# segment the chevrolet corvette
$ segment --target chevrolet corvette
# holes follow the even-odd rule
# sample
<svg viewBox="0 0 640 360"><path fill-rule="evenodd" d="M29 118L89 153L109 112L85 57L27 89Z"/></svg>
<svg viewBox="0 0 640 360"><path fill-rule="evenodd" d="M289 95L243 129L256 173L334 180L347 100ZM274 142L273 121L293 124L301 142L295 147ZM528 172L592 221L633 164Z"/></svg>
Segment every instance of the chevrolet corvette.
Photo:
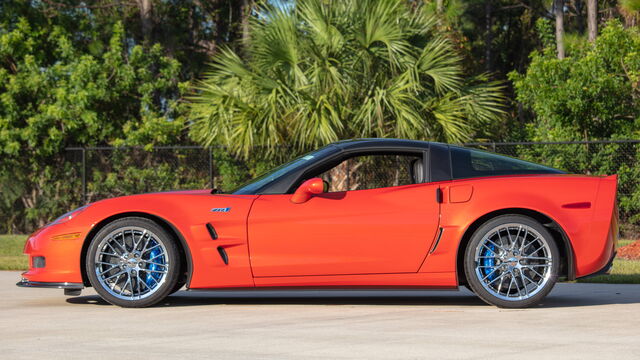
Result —
<svg viewBox="0 0 640 360"><path fill-rule="evenodd" d="M65 295L79 295L83 288L92 287L106 302L125 307L153 306L184 286L188 289L343 288L452 289L465 285L487 303L506 308L521 308L537 304L550 292L558 280L570 280L608 271L615 255L618 233L618 216L616 200L617 177L573 175L552 168L479 150L432 142L390 139L361 139L336 142L295 159L225 194L212 190L177 191L126 196L93 202L63 215L29 236L24 251L31 261L18 286L64 289Z"/></svg>

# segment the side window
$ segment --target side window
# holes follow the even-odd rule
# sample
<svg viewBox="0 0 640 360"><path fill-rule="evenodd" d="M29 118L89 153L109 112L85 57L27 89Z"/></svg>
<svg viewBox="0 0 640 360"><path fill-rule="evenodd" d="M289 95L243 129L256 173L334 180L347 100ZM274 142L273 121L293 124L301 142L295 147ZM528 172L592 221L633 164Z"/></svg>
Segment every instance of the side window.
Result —
<svg viewBox="0 0 640 360"><path fill-rule="evenodd" d="M335 192L370 189L405 185L424 182L424 175L422 154L371 154L357 156L347 159L330 169L324 172L318 176L329 184L328 192Z"/></svg>
<svg viewBox="0 0 640 360"><path fill-rule="evenodd" d="M459 179L488 176L519 174L563 173L561 171L540 165L517 159L482 151L469 149L465 148L451 147L452 175L454 179Z"/></svg>

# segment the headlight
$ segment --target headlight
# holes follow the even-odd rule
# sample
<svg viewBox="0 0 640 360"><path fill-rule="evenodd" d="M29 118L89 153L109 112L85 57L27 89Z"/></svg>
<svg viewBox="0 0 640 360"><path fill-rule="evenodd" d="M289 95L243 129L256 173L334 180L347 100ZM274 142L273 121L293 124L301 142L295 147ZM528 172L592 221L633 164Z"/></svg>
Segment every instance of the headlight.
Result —
<svg viewBox="0 0 640 360"><path fill-rule="evenodd" d="M64 223L72 219L79 214L85 210L89 205L89 204L83 206L64 214L53 221L46 226L48 226L60 224Z"/></svg>

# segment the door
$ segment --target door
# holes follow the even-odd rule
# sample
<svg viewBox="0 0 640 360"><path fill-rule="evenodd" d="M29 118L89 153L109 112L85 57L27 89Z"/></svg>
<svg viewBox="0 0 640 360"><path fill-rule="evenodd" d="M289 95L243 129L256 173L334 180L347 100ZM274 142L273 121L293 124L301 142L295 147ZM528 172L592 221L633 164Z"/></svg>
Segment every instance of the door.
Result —
<svg viewBox="0 0 640 360"><path fill-rule="evenodd" d="M439 204L436 198L437 185L421 182L424 178L422 154L375 154L355 156L341 162L330 170L315 175L328 181L328 191L313 197L304 203L298 204L291 203L291 194L275 195L262 195L254 202L248 218L248 234L251 266L255 277L322 275L342 275L416 272L424 259L437 231L439 219Z"/></svg>

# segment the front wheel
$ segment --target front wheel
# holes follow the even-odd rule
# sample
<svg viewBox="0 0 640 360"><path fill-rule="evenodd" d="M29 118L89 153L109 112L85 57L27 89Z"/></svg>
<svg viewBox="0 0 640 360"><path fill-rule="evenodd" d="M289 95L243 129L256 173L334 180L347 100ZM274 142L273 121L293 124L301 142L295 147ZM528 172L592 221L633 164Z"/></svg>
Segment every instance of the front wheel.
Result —
<svg viewBox="0 0 640 360"><path fill-rule="evenodd" d="M180 259L176 245L172 236L156 223L144 218L130 217L117 220L107 225L98 232L91 242L86 255L86 270L92 286L101 297L112 304L124 307L145 307L153 305L161 301L175 289L178 281L180 266Z"/></svg>
<svg viewBox="0 0 640 360"><path fill-rule="evenodd" d="M490 304L506 308L520 308L532 306L540 301L552 290L558 276L560 262L559 251L550 233L538 222L526 216L514 215L505 215L490 220L475 231L465 251L464 267L467 280L471 288L481 299Z"/></svg>

